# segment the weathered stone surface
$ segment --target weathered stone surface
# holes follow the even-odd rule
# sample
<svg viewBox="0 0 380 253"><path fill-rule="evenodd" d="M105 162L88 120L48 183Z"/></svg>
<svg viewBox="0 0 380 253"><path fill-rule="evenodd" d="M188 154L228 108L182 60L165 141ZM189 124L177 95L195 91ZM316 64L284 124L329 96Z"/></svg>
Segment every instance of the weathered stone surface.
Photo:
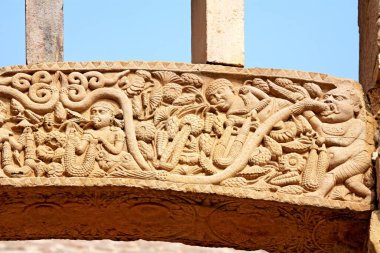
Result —
<svg viewBox="0 0 380 253"><path fill-rule="evenodd" d="M380 252L380 211L373 211L371 217L370 227L369 232L368 251L370 253L376 253Z"/></svg>
<svg viewBox="0 0 380 253"><path fill-rule="evenodd" d="M204 63L219 64L233 66L244 66L244 0L192 0L192 5L191 9L192 15L192 63Z"/></svg>
<svg viewBox="0 0 380 253"><path fill-rule="evenodd" d="M365 239L373 197L373 182L371 156L373 150L374 120L366 110L359 83L316 73L262 69L245 69L217 66L154 62L90 62L86 63L48 63L26 66L7 67L0 70L1 118L0 141L2 145L1 161L2 209L0 215L1 239L70 238L94 239L105 238L128 240L138 239L179 241L191 244L233 247L243 249L265 249L271 251L299 250L313 252L320 248L326 251L362 251L365 247ZM289 233L283 233L285 227Z"/></svg>
<svg viewBox="0 0 380 253"><path fill-rule="evenodd" d="M360 37L360 51L359 74L359 79L367 95L372 113L375 115L378 123L380 122L380 82L379 69L380 37L380 0L359 0L359 17L358 17ZM373 231L376 227L377 222L375 220L378 215L377 213L373 213L372 220L372 225L370 239L370 252L380 252L380 250L374 248L379 244L374 242L375 235ZM379 148L378 148L374 154L373 158L376 162L376 168L377 182L379 179L380 167ZM378 147L379 146L380 136L378 126L377 131L376 139ZM377 196L379 196L380 190L380 184L377 184Z"/></svg>
<svg viewBox="0 0 380 253"><path fill-rule="evenodd" d="M63 61L63 0L25 0L26 18L26 60L27 64L30 64L42 62L54 62Z"/></svg>
<svg viewBox="0 0 380 253"><path fill-rule="evenodd" d="M169 190L159 183L161 190L148 190L149 183L139 180L143 188L123 186L74 187L82 181L97 181L95 180L80 180L58 179L54 182L65 182L71 186L61 187L55 186L18 188L2 187L0 198L2 202L0 214L0 239L5 240L38 239L46 238L81 239L89 240L96 239L131 240L141 239L169 241L209 247L231 247L248 250L263 249L269 252L317 252L364 252L370 216L370 211L349 210L345 204L337 205L334 209L321 207L325 201L314 202L316 206L300 205L306 199L295 196L293 200L296 204L292 204L249 198L240 198L223 196L224 188L216 187L218 195L214 194L202 194L192 193L194 185L183 186L189 191ZM287 195L277 195L278 199L286 200ZM40 185L36 179L28 181ZM172 183L171 188L178 187L178 184ZM113 184L111 179L107 185ZM261 194L263 198L268 194ZM246 195L241 191L241 196Z"/></svg>
<svg viewBox="0 0 380 253"><path fill-rule="evenodd" d="M379 21L379 17L380 9L379 0L359 0L358 4L359 12L358 18L360 37L360 47L359 70L359 80L368 95L371 105L372 112L376 113L380 110L379 95L379 86L378 84L380 80L379 75L380 32Z"/></svg>
<svg viewBox="0 0 380 253"><path fill-rule="evenodd" d="M94 253L243 253L247 251L236 250L227 248L215 248L192 246L186 245L179 243L158 242L156 241L153 242L141 240L128 242L120 242L108 240L82 241L84 240L33 240L29 241L4 241L0 242L0 251L3 253L69 253L85 253L89 252ZM257 251L250 251L250 253L265 253L267 251L259 250Z"/></svg>

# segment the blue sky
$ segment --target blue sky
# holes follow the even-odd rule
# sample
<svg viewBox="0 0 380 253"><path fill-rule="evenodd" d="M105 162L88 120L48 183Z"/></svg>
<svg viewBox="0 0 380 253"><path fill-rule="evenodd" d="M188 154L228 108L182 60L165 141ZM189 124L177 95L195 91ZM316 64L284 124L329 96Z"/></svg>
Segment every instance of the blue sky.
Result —
<svg viewBox="0 0 380 253"><path fill-rule="evenodd" d="M357 19L357 0L245 0L245 67L257 67L291 69L326 73L336 76L358 79L358 65L359 37ZM190 0L64 0L64 49L65 61L118 60L154 60L182 62L191 62L191 25ZM0 0L0 66L25 64L25 29L24 0Z"/></svg>

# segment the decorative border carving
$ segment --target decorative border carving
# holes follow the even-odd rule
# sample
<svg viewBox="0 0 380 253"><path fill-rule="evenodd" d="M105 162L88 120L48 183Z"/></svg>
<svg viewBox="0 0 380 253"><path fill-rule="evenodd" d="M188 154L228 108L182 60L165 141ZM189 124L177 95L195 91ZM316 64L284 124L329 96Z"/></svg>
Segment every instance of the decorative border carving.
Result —
<svg viewBox="0 0 380 253"><path fill-rule="evenodd" d="M107 187L111 186L120 187L130 187L140 189L146 189L146 188L163 191L192 192L196 193L215 194L222 196L256 200L275 201L281 203L320 207L334 209L346 209L359 212L373 210L374 204L365 204L356 202L342 201L291 195L282 193L273 193L259 192L254 190L237 187L228 187L215 185L181 184L172 182L153 180L146 180L126 178L76 178L58 177L56 178L4 178L0 179L0 185L4 187L10 186L18 188L27 187L39 187L43 186L50 187L75 186L92 187Z"/></svg>
<svg viewBox="0 0 380 253"><path fill-rule="evenodd" d="M249 75L267 77L281 77L304 80L305 81L313 81L319 83L333 84L335 81L343 80L347 81L349 79L338 78L325 74L314 72L309 72L294 70L289 70L265 68L248 68L230 67L218 65L202 64L194 64L170 62L162 62L130 61L97 61L93 62L69 62L47 63L42 63L27 65L17 65L0 68L0 76L9 75L20 72L27 73L34 72L39 70L54 71L88 71L92 70L103 71L122 71L126 69L136 70L140 69L151 70L151 71L158 70L189 72L203 73L204 72L226 74L239 75L244 76ZM351 83L356 83L353 79Z"/></svg>
<svg viewBox="0 0 380 253"><path fill-rule="evenodd" d="M344 209L335 209L279 203L275 201L257 200L222 196L214 194L168 191L164 192L150 189L143 190L133 187L105 187L42 187L25 188L3 187L0 196L0 239L7 240L52 238L69 239L98 239L131 240L143 239L150 240L159 240L214 247L229 247L248 250L262 249L273 252L365 252L365 243L368 231L370 211L360 212Z"/></svg>
<svg viewBox="0 0 380 253"><path fill-rule="evenodd" d="M249 79L260 78L265 78L268 80L259 79L259 82L263 81L265 85L273 86L278 88L274 88L274 94L284 92L289 92L288 97L286 94L282 94L293 103L297 103L298 100L300 100L299 97L292 95L290 91L293 89L296 89L293 92L297 93L298 90L300 92L299 96L302 92L306 92L305 88L301 87L303 85L308 84L308 82L312 82L312 85L318 86L316 84L322 87L326 90L330 90L336 86L340 87L340 84L337 85L337 83L344 83L343 87L348 87L354 89L355 93L362 94L358 84L353 81L344 79L332 77L328 75L317 73L306 72L300 71L285 70L265 69L258 69L260 68L252 69L246 69L242 68L228 67L213 65L198 65L182 63L158 62L154 62L132 61L128 62L82 62L84 63L78 62L73 62L51 63L44 63L31 65L21 66L15 66L7 67L0 69L0 83L5 86L3 89L6 89L7 93L9 89L10 94L12 90L20 89L21 93L17 93L14 97L22 99L28 90L30 85L30 82L28 87L24 87L24 83L23 77L32 82L32 86L37 86L33 88L33 92L29 90L29 94L35 92L40 92L40 95L31 95L36 96L31 101L43 101L47 103L42 105L37 103L32 103L31 110L24 112L33 115L28 117L20 114L24 114L20 112L16 115L12 115L16 123L12 126L15 130L18 127L24 129L33 127L30 122L24 123L26 122L19 122L22 120L18 120L17 117L23 117L30 121L35 120L40 128L44 121L38 119L39 115L34 115L33 110L38 112L38 114L42 114L46 112L51 112L51 107L49 110L48 106L49 100L48 102L44 101L47 99L43 96L45 95L43 89L50 90L51 94L49 95L53 96L58 96L58 92L55 87L51 87L45 88L50 84L44 83L44 79L48 78L45 75L55 74L54 78L58 79L50 82L55 82L60 83L61 87L60 94L60 102L68 104L71 102L71 105L82 113L90 107L90 105L81 106L79 102L84 103L90 103L84 98L91 93L95 97L101 99L102 95L108 98L113 98L113 96L105 94L108 92L112 93L114 91L116 92L117 89L109 88L104 87L115 87L119 89L118 93L121 93L120 88L128 95L128 97L132 99L138 92L139 95L144 85L141 87L137 87L141 90L135 91L134 90L130 91L128 90L129 88L128 84L129 80L124 80L126 83L122 88L119 82L123 76L128 74L131 71L133 71L133 74L141 70L147 72L142 74L142 76L147 75L148 72L148 76L143 77L146 78L153 82L153 80L151 76L150 72L155 73L154 71L161 73L156 74L161 78L169 78L168 83L172 82L176 85L171 85L174 87L179 87L182 89L180 85L173 82L180 82L182 77L176 76L178 77L172 77L174 76L169 77L171 75L176 75L174 72L184 73L188 75L193 74L197 74L201 76L207 76L208 82L212 82L209 80L216 80L217 77L226 77L234 80L234 84L236 87L236 83L240 83L245 80L244 85L251 83L253 86L253 81ZM368 210L372 208L372 206L368 201L368 195L369 197L368 191L364 194L360 190L354 193L366 195L367 202L363 203L359 203L345 199L345 201L339 201L320 198L303 197L299 197L294 195L290 195L279 193L274 193L266 192L258 193L248 188L242 188L236 187L242 185L241 177L234 180L228 181L230 182L225 182L224 186L217 186L209 184L203 185L194 184L195 181L185 184L178 183L187 181L183 177L178 180L170 180L174 182L162 182L155 180L138 180L130 179L108 178L94 178L97 177L101 177L97 174L91 174L91 178L76 178L74 177L81 176L80 172L71 172L67 175L74 178L62 178L58 177L54 174L53 177L49 178L38 177L36 178L20 178L22 179L14 178L0 178L0 184L5 186L6 185L11 185L19 187L33 186L44 185L78 185L82 186L84 184L90 186L96 186L100 185L104 186L110 184L120 185L129 184L132 186L135 183L148 186L154 188L159 188L163 187L164 190L171 189L182 191L187 190L187 187L191 187L195 192L203 192L205 191L211 193L223 194L227 196L241 197L258 198L269 200L273 200L282 202L308 204L333 208L349 208L353 210L361 211L364 210ZM282 155L282 153L276 155L276 159L286 159L285 164L292 159L296 159L303 167L298 169L295 165L293 169L288 175L286 171L279 174L284 173L278 177L279 173L273 177L278 180L275 182L281 187L288 184L282 182L289 179L293 182L295 179L298 183L300 176L300 172L305 166L305 157L309 157L305 154L303 158L301 153L307 151L298 150L296 155L293 150L292 152L293 148L286 147L291 151L284 152L287 154ZM253 171L246 172L246 178L252 176L250 175L256 173L255 175L260 172L256 172L257 167L262 166L260 165L270 166L271 158L264 157L264 161L256 161L255 158L250 158L252 161L254 173ZM144 174L144 176L139 175L138 179L139 178L144 178L152 177L148 179L157 179L165 181L168 177L171 178L167 173L159 173L152 176ZM31 167L28 169L33 169L35 174L41 173L41 175L45 173L50 175L46 176L51 176L48 171L44 171L40 172L35 168L41 165L36 165L32 160L32 165L27 164L23 167ZM268 155L265 152L269 152L270 149L271 144L269 143L274 141L270 138L264 141L268 141L268 144L262 147L259 151L265 153L264 155ZM366 142L370 150L373 145L370 135L371 136L372 132L363 137L362 141L366 141ZM317 156L325 156L326 152L322 150L323 148L323 144L319 144L319 148L318 154L315 147L315 152ZM338 130L330 128L325 129L331 132L327 133L334 136L338 136L341 134ZM158 165L158 169L173 170L173 168L166 169L165 159L161 159L163 164ZM304 190L298 187L297 183L292 183L291 182L292 186L296 186L299 188L291 188L290 191L295 191L300 193ZM79 121L88 123L89 121L84 118L80 119L80 115L77 114L71 117L77 117L78 121L74 122L75 124ZM136 160L135 155L134 157L136 161L140 167L146 167L142 169L150 171L146 165L146 162L142 163ZM103 81L110 84L101 84L98 78L104 78L103 73L108 76L105 78L111 78ZM291 109L289 109L292 113L296 114L301 112L300 108L295 107ZM57 173L62 176L62 170L58 163L56 170L51 173ZM69 94L69 89L74 89L77 94L71 93L68 95L62 96L65 90ZM306 188L310 188L309 191L315 191L318 187L316 189L315 185L308 186L306 187L307 181L304 186ZM192 129L188 134L189 139L193 133L190 132L200 132L197 130ZM43 155L42 155L37 158L32 158L36 160L41 160L45 159ZM289 128L294 128L295 120L290 123ZM245 128L241 126L237 126L241 128L238 133L239 136L240 132L243 136L243 128ZM305 146L310 145L304 150L308 151L312 149L310 143ZM98 88L102 89L105 93L101 95L100 89L99 92L95 92ZM204 85L200 80L195 80L194 78L193 82L201 82L202 84L196 88L198 88ZM25 152L24 156L26 156L27 151L23 151L25 145L23 143L24 147L20 148L21 152ZM125 96L123 92L124 97L122 96L116 96L118 100L122 100ZM281 144L281 138L291 138L288 136L282 137L280 136L278 140ZM13 106L16 107L18 106L17 102L11 101L9 103L14 103ZM203 92L208 93L207 88L202 87ZM53 163L51 158L45 158L47 159L49 163ZM250 92L249 90L239 90L239 92ZM61 112L65 110L61 104L62 108L58 108ZM9 151L13 151L13 147L7 147ZM196 118L190 118L190 116L188 120L199 120ZM231 164L230 162L226 165L220 167L224 168ZM278 81L279 83L274 84L271 80ZM73 100L68 102L64 102L65 98L67 100L71 99ZM142 147L138 146L143 151L145 143L140 144L144 144ZM142 142L144 142L146 137L142 136ZM158 86L168 84L161 80L163 83ZM278 146L280 145L275 140L274 144ZM24 104L19 106L25 106L28 102L23 102ZM313 162L316 163L319 158L317 157ZM103 173L102 176L104 176L104 172L97 171L97 173ZM121 108L124 110L124 116L126 115L125 108ZM353 175L360 174L364 172L356 173L356 171ZM292 87L284 88L287 85L293 86ZM322 90L319 88L321 94L315 96L319 96L322 94ZM169 104L174 101L167 102L169 101L163 101ZM371 130L366 121L369 132ZM82 131L85 127L81 127L83 126L77 128L84 128L78 130ZM127 130L127 132L134 133L134 131ZM85 177L89 175L89 173L82 175ZM307 103L301 106L308 107ZM58 153L59 148L53 151ZM149 155L149 152L145 152L144 155ZM189 165L193 166L192 162L190 160ZM224 180L220 180L214 184L219 183ZM340 131L345 131L344 126ZM150 127L148 123L147 126L144 125L143 127ZM302 85L294 82L299 81ZM141 159L142 155L137 152ZM189 79L197 77L194 75ZM184 158L191 160L193 157L188 158ZM26 174L28 172L22 171L21 172ZM363 100L359 102L363 105ZM59 137L57 132L52 138L56 135ZM295 135L290 137L295 139ZM185 82L184 86L186 87L187 83ZM68 113L77 113L72 111ZM248 131L255 132L252 129ZM193 135L197 137L198 133ZM274 138L275 134L270 136ZM53 104L51 105L49 104L50 107L54 106ZM170 75L168 71L172 71ZM137 78L143 79L141 76ZM126 121L131 119L123 119ZM299 138L299 134L297 134L297 138ZM209 172L212 174L217 172ZM63 82L66 82L65 87ZM251 92L255 94L256 91ZM217 79L221 81L221 78ZM25 94L20 95L23 92ZM315 100L319 100L316 97ZM210 101L209 104L213 104ZM68 112L64 112L65 115ZM292 129L288 130L292 132ZM123 136L122 132L120 136ZM21 143L24 140L20 140ZM175 141L172 141L173 145ZM49 147L45 148L49 150ZM132 152L136 153L136 150ZM273 152L275 152L271 150L273 156ZM60 157L63 157L62 153ZM286 166L290 166L288 163ZM12 172L8 172L9 175ZM175 175L173 178L177 178ZM10 85L13 87L6 86ZM183 124L188 124L186 123L180 123ZM42 150L43 151L45 152L47 150ZM17 76L20 78L15 78ZM284 87L279 87L283 85ZM185 97L184 99L189 99ZM184 101L187 103L189 101ZM260 102L265 102L264 100ZM244 117L249 117L245 115ZM61 119L63 123L63 121L65 120ZM224 125L227 121L223 123ZM59 147L62 149L64 147ZM258 154L263 156L263 154ZM37 164L42 164L41 162ZM293 192L292 194L297 194ZM286 79L288 78L293 80ZM81 82L84 80L84 83ZM216 86L218 85L220 84L216 84ZM181 105L180 103L177 105ZM321 106L320 104L317 106ZM59 107L58 105L55 107ZM299 112L296 110L300 110ZM147 133L143 133L143 135L145 134ZM258 166L254 168L254 166ZM185 174L188 172L184 172ZM8 95L11 97L13 96ZM182 171L179 172L183 173ZM102 77L99 76L102 75ZM180 102L183 103L183 101ZM244 137L247 138L247 136ZM293 157L290 156L293 155ZM64 163L67 164L67 162ZM227 79L222 79L225 80ZM130 81L131 82L134 80ZM232 81L231 84L232 86ZM195 94L190 94L193 95ZM5 98L8 99L10 98ZM58 97L57 100L58 102ZM79 101L82 100L84 101ZM121 132L121 127L120 130ZM46 144L41 144L44 145ZM66 155L67 151L65 154ZM14 158L9 158L12 159ZM252 178L247 178L250 179ZM211 86L207 84L209 86Z"/></svg>

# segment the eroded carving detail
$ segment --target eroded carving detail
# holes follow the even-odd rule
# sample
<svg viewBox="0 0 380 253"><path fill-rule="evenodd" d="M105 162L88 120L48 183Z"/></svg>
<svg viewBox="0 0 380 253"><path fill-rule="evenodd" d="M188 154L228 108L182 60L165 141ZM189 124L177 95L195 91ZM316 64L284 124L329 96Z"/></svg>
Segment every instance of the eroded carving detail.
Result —
<svg viewBox="0 0 380 253"><path fill-rule="evenodd" d="M25 191L20 188L8 187L0 194L1 203L0 208L0 237L4 240L49 238L53 237L64 238L130 240L143 239L173 241L208 246L224 246L247 250L262 249L273 252L366 252L364 245L368 230L370 211L360 212L344 209L320 208L316 206L298 205L244 198L240 199L212 194L198 194L190 192L156 191L149 189L142 190L134 187L122 187L32 187Z"/></svg>
<svg viewBox="0 0 380 253"><path fill-rule="evenodd" d="M50 177L133 178L199 184L214 184L229 187L239 187L261 191L284 193L351 201L371 202L373 185L370 155L373 149L364 105L357 87L351 83L337 80L334 84L320 83L279 77L241 76L230 79L205 73L199 74L167 71L127 70L120 71L39 71L0 76L0 87L1 101L0 107L1 177Z"/></svg>

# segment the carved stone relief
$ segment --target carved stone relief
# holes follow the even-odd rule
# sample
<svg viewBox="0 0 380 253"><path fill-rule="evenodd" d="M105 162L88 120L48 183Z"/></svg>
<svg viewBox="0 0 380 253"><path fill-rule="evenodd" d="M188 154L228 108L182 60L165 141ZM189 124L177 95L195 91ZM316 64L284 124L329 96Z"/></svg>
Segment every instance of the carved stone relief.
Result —
<svg viewBox="0 0 380 253"><path fill-rule="evenodd" d="M229 197L212 194L198 194L190 192L162 191L121 186L117 187L29 187L25 190L17 187L3 187L0 196L0 239L8 240L52 238L92 240L96 239L135 240L139 239L168 241L212 247L229 247L248 250L263 249L269 252L366 252L366 239L368 234L370 211L360 212L356 210L332 208L322 208L318 206L298 205L255 199Z"/></svg>
<svg viewBox="0 0 380 253"><path fill-rule="evenodd" d="M153 65L138 67L123 67L121 63L94 63L62 65L35 65L30 67L6 68L0 71L0 125L1 159L0 180L5 184L25 178L73 178L82 177L99 179L126 178L203 185L219 185L227 189L238 188L262 192L266 194L278 193L312 198L339 200L369 204L373 197L372 189L374 184L371 163L371 154L373 150L373 130L370 122L372 118L366 111L359 86L351 81L323 76L313 73L306 76L282 74L260 69L238 73L230 68L196 71L190 69L192 65L174 69L170 67L160 69Z"/></svg>

